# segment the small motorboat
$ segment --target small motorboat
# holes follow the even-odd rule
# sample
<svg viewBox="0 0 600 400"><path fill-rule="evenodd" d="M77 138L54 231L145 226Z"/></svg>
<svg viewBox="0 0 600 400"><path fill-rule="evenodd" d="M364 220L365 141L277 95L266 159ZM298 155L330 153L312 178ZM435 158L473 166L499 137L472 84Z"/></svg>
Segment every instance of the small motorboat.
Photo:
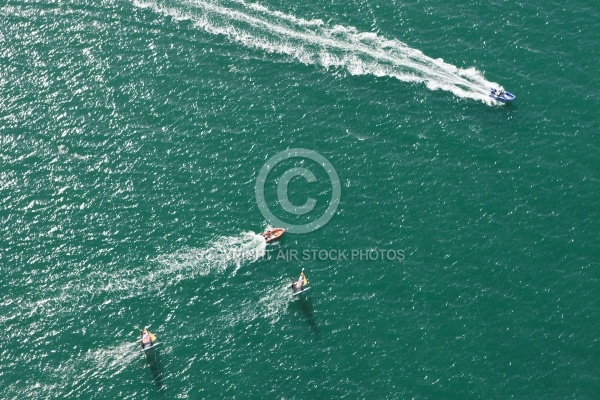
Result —
<svg viewBox="0 0 600 400"><path fill-rule="evenodd" d="M509 92L507 92L501 89L491 88L491 90L489 96L498 101L505 102L510 102L516 99L516 96Z"/></svg>
<svg viewBox="0 0 600 400"><path fill-rule="evenodd" d="M263 233L262 234L262 235L265 239L266 243L269 243L280 238L286 231L284 228L275 228L270 230Z"/></svg>

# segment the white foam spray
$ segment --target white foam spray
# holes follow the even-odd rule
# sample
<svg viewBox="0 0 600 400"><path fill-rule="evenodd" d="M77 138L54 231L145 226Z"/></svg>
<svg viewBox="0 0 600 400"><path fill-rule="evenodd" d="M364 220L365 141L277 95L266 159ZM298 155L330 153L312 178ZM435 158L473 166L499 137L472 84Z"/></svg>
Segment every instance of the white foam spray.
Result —
<svg viewBox="0 0 600 400"><path fill-rule="evenodd" d="M225 36L231 41L250 48L260 49L266 52L287 55L292 59L308 65L319 65L325 68L341 68L353 75L389 76L405 82L421 83L431 90L446 90L461 98L470 98L490 104L497 104L489 95L489 89L500 85L486 80L481 73L474 68L461 69L442 60L429 57L396 39L388 39L372 32L361 32L355 28L339 25L329 26L319 19L307 20L269 9L257 3L248 3L243 0L233 0L226 2L226 6L219 2L200 0L191 0L167 4L159 0L148 1L134 0L136 6L150 9L178 20L190 20L200 29L210 34Z"/></svg>

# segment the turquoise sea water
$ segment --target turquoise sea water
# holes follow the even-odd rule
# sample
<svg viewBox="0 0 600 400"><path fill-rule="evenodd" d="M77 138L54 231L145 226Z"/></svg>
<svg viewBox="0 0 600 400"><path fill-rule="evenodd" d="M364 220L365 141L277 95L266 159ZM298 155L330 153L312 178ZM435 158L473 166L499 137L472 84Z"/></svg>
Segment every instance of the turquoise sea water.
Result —
<svg viewBox="0 0 600 400"><path fill-rule="evenodd" d="M314 2L221 0L9 1L0 4L0 316L4 340L0 341L0 386L3 398L51 398L508 399L597 399L600 394L599 292L600 104L600 8L590 0L567 4L555 2L327 1ZM316 151L329 161L339 176L342 192L338 210L324 227L306 234L290 234L267 246L258 234L268 227L255 198L256 178L267 159L293 147ZM327 173L318 163L295 158L274 167L266 186L266 203L277 216L302 225L324 212L332 192ZM289 181L289 199L296 206L316 198L315 211L294 217L278 206L277 177L297 166L314 171L315 183L298 178ZM313 289L305 298L292 299L286 286L304 267ZM147 326L159 337L160 347L145 356L138 351L139 329ZM501 86L518 96L514 104L496 104L486 95L490 86ZM369 251L398 251L403 257L361 257ZM321 250L329 256L301 257ZM347 259L329 257L346 251Z"/></svg>

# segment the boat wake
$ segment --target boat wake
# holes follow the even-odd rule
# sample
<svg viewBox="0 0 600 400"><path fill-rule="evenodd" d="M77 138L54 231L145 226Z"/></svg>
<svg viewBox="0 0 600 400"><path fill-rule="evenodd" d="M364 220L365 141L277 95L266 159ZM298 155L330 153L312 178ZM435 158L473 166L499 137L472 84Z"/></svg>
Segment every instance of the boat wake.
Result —
<svg viewBox="0 0 600 400"><path fill-rule="evenodd" d="M395 39L388 39L371 32L360 32L356 28L337 25L329 26L320 19L307 20L269 9L257 3L248 3L243 0L225 0L220 2L200 0L167 1L163 0L134 0L134 5L141 8L149 8L158 13L169 16L176 20L190 20L200 29L212 35L222 35L233 42L270 53L282 54L307 65L318 65L326 69L333 68L345 69L351 75L368 75L392 77L404 82L422 83L431 90L446 90L461 98L470 98L489 104L496 104L489 96L489 87L497 87L497 83L487 81L480 72L474 68L462 69L438 59L431 58Z"/></svg>
<svg viewBox="0 0 600 400"><path fill-rule="evenodd" d="M159 256L148 265L121 271L117 273L97 273L93 280L95 284L90 288L97 292L105 292L109 293L122 292L131 297L141 291L145 292L152 291L160 292L182 281L189 280L212 273L223 273L232 268L231 276L235 275L242 266L256 261L264 256L266 252L266 244L262 236L253 232L245 232L235 236L218 236L210 241L203 247L185 247L173 253Z"/></svg>
<svg viewBox="0 0 600 400"><path fill-rule="evenodd" d="M174 275L175 281L200 275L206 275L213 271L220 273L225 272L229 267L233 267L232 276L245 264L257 261L266 254L266 243L262 236L253 232L245 232L238 236L218 237L212 241L204 248L185 248L173 254L163 255L157 259L158 263L168 267L168 275Z"/></svg>
<svg viewBox="0 0 600 400"><path fill-rule="evenodd" d="M201 248L184 248L172 254L163 255L142 266L126 268L116 271L104 271L100 268L93 272L57 285L49 285L39 292L40 296L24 296L0 303L5 307L6 315L0 321L4 322L23 315L33 316L40 315L50 322L59 315L72 313L79 310L86 310L90 304L95 304L95 310L109 309L114 302L139 296L147 296L149 292L159 296L180 282L215 273L221 274L233 268L232 277L242 267L263 257L266 252L266 244L261 235L251 232L247 232L234 236L218 236Z"/></svg>
<svg viewBox="0 0 600 400"><path fill-rule="evenodd" d="M201 248L184 248L172 254L163 255L142 265L104 272L99 265L94 272L72 275L66 280L42 282L36 291L24 293L18 296L5 296L0 299L0 322L8 326L14 325L10 321L29 320L32 324L24 324L24 329L12 329L6 332L4 339L6 343L24 354L33 351L47 355L46 342L60 342L62 334L92 336L85 325L94 323L99 312L109 320L119 317L124 309L119 303L124 300L136 297L155 299L170 290L179 282L211 274L221 274L231 271L231 276L245 266L261 258L266 252L266 243L261 235L251 232L245 232L238 235L216 237ZM103 379L125 371L139 355L139 348L135 340L109 346L96 342L97 349L75 348L79 354L72 356L71 362L58 365L48 364L45 373L55 385L46 385L43 391L49 393L74 390L78 393L87 390L89 379ZM256 309L268 316L277 314L270 297L260 301L264 306ZM77 376L74 382L69 383L72 387L65 388L60 376ZM163 301L174 302L172 309L177 309L180 298L165 296ZM160 383L160 370L156 375L155 382ZM59 351L63 351L69 346L58 346ZM32 336L32 332L43 332L43 334ZM57 329L57 321L61 323L62 329ZM141 319L152 318L150 314Z"/></svg>

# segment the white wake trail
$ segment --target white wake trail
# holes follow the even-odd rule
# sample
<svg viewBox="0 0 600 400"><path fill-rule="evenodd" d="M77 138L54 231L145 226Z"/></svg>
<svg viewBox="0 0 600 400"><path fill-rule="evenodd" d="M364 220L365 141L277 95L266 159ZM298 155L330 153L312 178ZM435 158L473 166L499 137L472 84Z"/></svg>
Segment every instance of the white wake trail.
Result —
<svg viewBox="0 0 600 400"><path fill-rule="evenodd" d="M135 266L124 266L120 270L105 271L100 267L90 273L75 277L67 283L61 282L60 286L52 285L45 287L40 297L24 296L15 300L18 307L12 301L6 304L13 309L7 317L0 318L0 322L23 315L42 315L48 318L83 309L94 303L99 310L116 301L139 296L150 292L155 294L164 292L181 282L189 281L211 274L222 274L230 271L232 277L241 268L259 260L266 254L266 242L261 235L251 232L244 232L237 235L217 237L202 247L185 247L173 253L161 255L157 259Z"/></svg>
<svg viewBox="0 0 600 400"><path fill-rule="evenodd" d="M191 0L169 3L158 0L147 2L134 0L135 6L148 8L178 20L190 20L200 29L210 34L225 36L231 41L249 48L259 49L269 53L282 54L307 65L319 65L327 69L332 67L345 69L351 75L368 75L393 77L403 82L422 83L431 90L446 90L459 97L473 99L490 104L496 104L488 95L490 87L500 87L497 83L488 81L474 68L462 69L438 59L434 59L395 39L388 39L371 32L360 32L356 28L337 25L328 27L321 19L308 20L269 9L257 3L247 3L242 0L233 0L226 2L214 2L202 0Z"/></svg>

